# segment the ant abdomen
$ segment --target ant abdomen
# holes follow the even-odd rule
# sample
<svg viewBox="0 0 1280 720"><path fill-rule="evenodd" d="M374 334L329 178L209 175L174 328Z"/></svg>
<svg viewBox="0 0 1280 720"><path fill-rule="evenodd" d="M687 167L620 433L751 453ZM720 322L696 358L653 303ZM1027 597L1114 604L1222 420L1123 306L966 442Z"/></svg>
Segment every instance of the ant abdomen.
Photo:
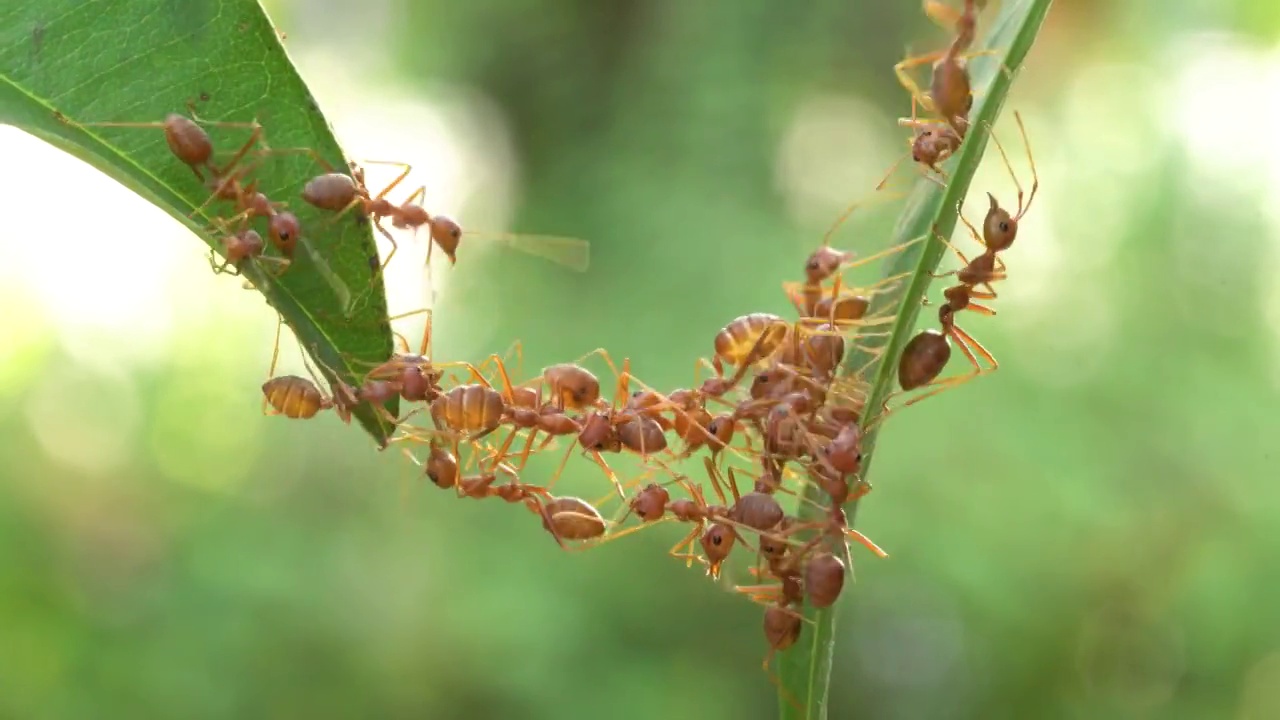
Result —
<svg viewBox="0 0 1280 720"><path fill-rule="evenodd" d="M306 183L302 195L304 201L318 208L333 211L339 211L345 209L357 198L358 188L355 182L350 176L340 173L328 173L315 177Z"/></svg>
<svg viewBox="0 0 1280 720"><path fill-rule="evenodd" d="M931 328L922 331L912 338L905 347L899 361L898 378L901 390L908 391L927 384L936 378L945 367L951 357L951 347L946 335L939 331Z"/></svg>

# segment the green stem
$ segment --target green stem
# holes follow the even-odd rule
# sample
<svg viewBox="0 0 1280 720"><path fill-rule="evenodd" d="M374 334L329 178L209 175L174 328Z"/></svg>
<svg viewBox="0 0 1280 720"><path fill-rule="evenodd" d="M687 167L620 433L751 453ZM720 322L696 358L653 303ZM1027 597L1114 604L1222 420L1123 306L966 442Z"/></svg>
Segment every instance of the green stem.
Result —
<svg viewBox="0 0 1280 720"><path fill-rule="evenodd" d="M989 139L985 129L994 125L1011 85L1047 14L1053 0L1015 0L1007 3L987 34L981 49L996 49L995 55L976 58L970 64L976 94L971 132L951 162L946 189L926 178L918 181L897 224L891 246L924 236L928 239L903 251L889 267L885 277L909 273L909 281L875 297L868 313L872 317L896 310L892 332L881 343L872 338L850 355L841 371L847 377L864 367L873 377L863 424L871 428L863 440L862 478L866 479L875 445L881 408L893 388L898 360L914 329L923 299L947 247L932 234L935 226L942 237L950 237L957 222L957 205L966 195ZM826 720L833 657L836 607L823 610L805 609L806 624L799 641L779 659L780 686L779 701L781 719ZM801 503L800 516L806 519L820 519L828 499L811 483L804 492L810 503ZM853 526L857 501L846 508L849 525ZM850 558L844 558L852 571Z"/></svg>

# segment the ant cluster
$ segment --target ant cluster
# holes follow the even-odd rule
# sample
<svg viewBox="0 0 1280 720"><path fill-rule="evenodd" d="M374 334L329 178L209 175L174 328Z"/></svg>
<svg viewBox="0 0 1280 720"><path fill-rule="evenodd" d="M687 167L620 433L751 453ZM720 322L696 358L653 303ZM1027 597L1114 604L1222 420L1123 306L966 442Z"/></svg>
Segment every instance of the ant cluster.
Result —
<svg viewBox="0 0 1280 720"><path fill-rule="evenodd" d="M273 376L279 349L279 331L268 380L262 385L264 411L304 420L331 409L344 421L364 402L398 430L393 438L433 484L467 499L495 498L526 508L564 550L593 547L672 520L689 528L668 553L718 579L735 548L752 553L752 583L734 589L765 608L763 629L770 648L764 662L795 643L803 629L803 605L824 609L837 602L845 582L850 539L882 558L887 553L847 524L844 505L871 490L860 476L867 385L860 370L839 372L847 354L893 318L868 316L872 296L899 282L901 275L860 290L844 279L849 270L927 239L918 238L855 262L853 253L830 247L829 236L857 206L851 206L803 264L804 280L782 284L798 318L755 311L730 320L714 337L711 358L697 361L711 376L689 387L660 392L633 376L629 358L618 364L601 348L569 363L551 365L530 381L515 382L504 358L493 354L478 365L463 361L439 362L431 356L431 311L425 310L426 328L415 352L401 335L401 351L367 370L353 385L334 379L326 395L317 374ZM213 163L213 144L200 124L177 114L160 123L135 124L162 127L171 150L211 190L209 200L233 203L234 215L217 221L225 236L219 273L251 261L270 263L278 273L287 272L300 229L296 218L245 179L263 158L279 153L307 152L327 170L307 183L301 197L311 206L337 213L358 210L392 245L381 269L395 256L396 242L381 223L388 219L395 228L427 228L434 244L454 263L462 231L454 221L422 208L423 188L398 205L385 198L409 173L408 165L385 190L371 195L356 164L349 174L335 172L312 150L267 148L258 123L225 124L251 128L251 138L223 166ZM964 267L935 277L955 275L959 284L945 290L938 330L926 329L907 342L897 368L901 392L930 389L904 402L906 406L997 368L994 357L954 321L961 309L993 316L994 311L978 302L997 298L991 284L1007 277L999 254L1010 247L1039 184L1033 184L1026 206L1017 176L1018 212L1010 214L993 197L981 231L963 219L984 250L970 261L956 248ZM961 146L969 129L972 95L966 60L977 30L975 0L965 0L962 12L926 0L926 13L954 28L954 38L945 50L901 61L894 70L912 97L912 117L899 123L914 130L911 156L927 176L945 185L946 175L937 165ZM602 502L552 492L575 450L595 464L613 489ZM539 485L520 479L529 459L559 441L568 445L557 469ZM938 380L950 358L953 340L975 369L964 375ZM608 460L623 453L636 456L645 471L624 482ZM602 391L602 379L582 364L595 355L607 364L616 383L611 400ZM786 506L812 506L806 486L816 486L824 500L812 519L788 512L779 498L792 495ZM907 71L932 62L933 77L929 92L922 92ZM700 453L705 484L674 467ZM248 223L265 217L267 237L280 256L267 258L262 238ZM385 406L397 397L410 405L408 412L396 418ZM619 508L607 520L601 507L616 496ZM917 120L918 105L938 117Z"/></svg>

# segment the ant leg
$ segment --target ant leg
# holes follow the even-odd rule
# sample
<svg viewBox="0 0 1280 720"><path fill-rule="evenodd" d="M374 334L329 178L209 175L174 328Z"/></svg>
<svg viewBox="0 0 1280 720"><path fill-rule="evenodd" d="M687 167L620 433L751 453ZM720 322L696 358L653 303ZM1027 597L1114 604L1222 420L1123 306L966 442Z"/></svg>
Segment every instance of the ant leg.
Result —
<svg viewBox="0 0 1280 720"><path fill-rule="evenodd" d="M262 128L261 124L255 120L248 122L220 121L207 119L200 116L197 111L193 101L188 100L185 104L188 110L189 115L192 120L202 125L206 125L217 127Z"/></svg>
<svg viewBox="0 0 1280 720"><path fill-rule="evenodd" d="M278 360L279 350L282 328L284 321L283 315L279 315L275 336L271 361L269 367L267 378L268 382L273 377ZM264 415L273 415L278 413L268 412L268 401L265 395L262 401L262 411Z"/></svg>
<svg viewBox="0 0 1280 720"><path fill-rule="evenodd" d="M626 503L626 497L625 492L616 474L610 467L598 451L591 451L591 455L593 459L606 473L610 481L621 499Z"/></svg>
<svg viewBox="0 0 1280 720"><path fill-rule="evenodd" d="M851 528L842 528L842 533L848 538L854 540L868 549L879 558L885 558L889 557L888 553L862 533Z"/></svg>
<svg viewBox="0 0 1280 720"><path fill-rule="evenodd" d="M507 403L512 404L515 402L513 389L514 385L511 380L502 357L492 353L486 360L481 363L481 367L490 363L494 363L499 373L500 378L502 382L502 393ZM478 374L478 368L474 372Z"/></svg>
<svg viewBox="0 0 1280 720"><path fill-rule="evenodd" d="M964 201L963 198L957 203L957 215L961 221L967 228L974 239L985 246L986 244L981 234L968 218L963 213L963 207Z"/></svg>
<svg viewBox="0 0 1280 720"><path fill-rule="evenodd" d="M224 166L220 167L209 164L209 170L216 179L225 176L231 169L236 167L256 144L262 139L263 129L261 125L255 121L251 123L219 123L199 120L193 112L192 117L198 121L208 125L228 127L251 127L252 131L248 139Z"/></svg>
<svg viewBox="0 0 1280 720"><path fill-rule="evenodd" d="M623 538L629 535L646 530L670 519L668 516L661 519L636 525L629 528L611 533L602 538L595 544L597 545Z"/></svg>
<svg viewBox="0 0 1280 720"><path fill-rule="evenodd" d="M210 266L214 274L229 274L233 276L238 276L242 274L238 267L233 266L229 260L224 260L219 266L216 253L211 249L208 258Z"/></svg>
<svg viewBox="0 0 1280 720"><path fill-rule="evenodd" d="M544 504L537 497L531 497L526 500L526 507L528 507L542 518L545 526L551 534L561 549L567 551L569 550L556 528L554 520L547 510Z"/></svg>
<svg viewBox="0 0 1280 720"><path fill-rule="evenodd" d="M693 553L681 553L680 551L687 547L691 548L693 543L700 536L702 529L702 524L698 523L688 535L668 551L669 555L676 558L686 560L686 568L691 567L694 561L705 564L705 560Z"/></svg>
<svg viewBox="0 0 1280 720"><path fill-rule="evenodd" d="M421 205L421 201L425 198L426 186L424 184L418 188L410 195L408 196L402 204L404 205L415 204Z"/></svg>
<svg viewBox="0 0 1280 720"><path fill-rule="evenodd" d="M387 267L398 250L398 244L392 235L382 226L379 217L371 217L372 223L378 231L391 245L391 249L387 256L380 265L378 271L379 276L383 275ZM363 201L362 198L357 197L349 206L334 216L331 221Z"/></svg>
<svg viewBox="0 0 1280 720"><path fill-rule="evenodd" d="M278 269L267 271L274 276L278 277L291 267L291 261L287 258L280 258L265 256L259 256L252 259L260 265L272 265L277 267ZM238 271L234 274L240 274Z"/></svg>
<svg viewBox="0 0 1280 720"><path fill-rule="evenodd" d="M239 184L239 180L243 175L251 170L255 166L238 169L236 173L230 175L215 172L211 181L212 185L211 194L198 206L188 214L187 218L194 218L215 200L234 200L238 208L244 208L247 190ZM246 208L235 216L252 214ZM226 195L227 192L233 193L234 197L229 199Z"/></svg>
<svg viewBox="0 0 1280 720"><path fill-rule="evenodd" d="M594 356L599 356L603 358L617 379L619 372L616 367L609 354L604 348L598 348L585 354L574 360L572 364L581 366L585 361Z"/></svg>
<svg viewBox="0 0 1280 720"><path fill-rule="evenodd" d="M401 172L385 187L373 199L382 199L396 187L410 174L412 168L411 164L394 161L370 160L363 160L362 164L376 164L396 166L402 168Z"/></svg>
<svg viewBox="0 0 1280 720"><path fill-rule="evenodd" d="M613 369L610 362L611 367L615 372L617 380L617 387L615 393L614 403L615 409L619 403L625 402L630 395L629 391L630 369L630 358L624 358L622 371L619 375L614 367ZM606 355L606 361L608 361L608 356Z"/></svg>
<svg viewBox="0 0 1280 720"><path fill-rule="evenodd" d="M961 349L977 370L984 374L996 371L999 365L996 359L984 346L968 333L958 326L952 325L952 330L959 340ZM990 364L990 368L983 368L978 362L973 353L977 353L983 359ZM969 352L970 348L974 352Z"/></svg>
<svg viewBox="0 0 1280 720"><path fill-rule="evenodd" d="M1033 178L1032 187L1027 200L1026 207L1022 206L1021 199L1021 192L1019 192L1019 207L1018 218L1021 218L1029 210L1038 189L1038 176L1031 147L1020 112L1015 111L1014 115L1027 152L1028 159Z"/></svg>
<svg viewBox="0 0 1280 720"><path fill-rule="evenodd" d="M934 183L945 190L947 187L948 173L936 164L927 165L922 162L917 164L918 171L922 177ZM938 158L937 163L945 162L950 156L950 152Z"/></svg>
<svg viewBox="0 0 1280 720"><path fill-rule="evenodd" d="M890 167L886 174L876 186L876 191L882 191L890 179L905 160L911 157L912 153L910 150L903 155L898 157ZM909 140L908 145L913 144Z"/></svg>
<svg viewBox="0 0 1280 720"><path fill-rule="evenodd" d="M508 363L514 353L516 360L516 375L520 376L523 365L523 349L522 342L517 338L508 348L503 355L500 362ZM483 369L495 356L491 355L489 360L486 360L479 365Z"/></svg>
<svg viewBox="0 0 1280 720"><path fill-rule="evenodd" d="M886 257L895 254L924 240L927 236L921 236L887 248L871 255L866 256L855 262L846 263L842 264L840 271L842 273L848 270L862 266L872 261Z"/></svg>
<svg viewBox="0 0 1280 720"><path fill-rule="evenodd" d="M699 357L695 362L695 378L694 382L697 386L700 376L701 370L705 368L711 372L713 377L719 377L722 375L711 361L704 357Z"/></svg>
<svg viewBox="0 0 1280 720"><path fill-rule="evenodd" d="M722 505L728 505L725 495L721 486L727 486L736 504L740 499L739 493L733 473L732 467L728 467L729 481L721 476L719 470L712 459L708 457L704 457L704 464L706 468L714 490Z"/></svg>
<svg viewBox="0 0 1280 720"><path fill-rule="evenodd" d="M988 135L995 144L1004 164L1010 175L1017 189L1018 211L1014 219L1021 219L1029 209L1038 189L1038 177L1030 144L1020 112L1015 111L1015 117L1027 154L1033 177L1033 183L1025 207L1023 203L1023 187L1019 181L1005 150L995 134L993 129L988 122Z"/></svg>
<svg viewBox="0 0 1280 720"><path fill-rule="evenodd" d="M807 302L804 293L804 289L808 288L807 284L791 281L784 281L782 287L789 300L793 305L798 313L804 316L810 316L812 309L812 305Z"/></svg>
<svg viewBox="0 0 1280 720"><path fill-rule="evenodd" d="M328 173L335 173L336 171L333 165L328 162L318 151L313 148L299 147L293 148L268 148L258 152L259 155L279 155L302 154L307 155L323 169Z"/></svg>
<svg viewBox="0 0 1280 720"><path fill-rule="evenodd" d="M994 316L998 313L992 308L970 301L966 307L965 310L973 311L977 313L989 316Z"/></svg>
<svg viewBox="0 0 1280 720"><path fill-rule="evenodd" d="M934 106L930 95L923 91L910 75L908 71L922 65L930 65L946 56L947 50L942 50L929 53L924 55L905 58L894 66L894 71L900 83L911 95L923 107L929 112L934 112Z"/></svg>
<svg viewBox="0 0 1280 720"><path fill-rule="evenodd" d="M432 329L433 315L433 309L428 307L386 317L388 323L416 316L425 314L427 318L418 352L419 356L429 358L430 341ZM406 353L411 352L412 348L406 337L399 333L394 333L404 344Z"/></svg>
<svg viewBox="0 0 1280 720"><path fill-rule="evenodd" d="M956 247L945 237L940 232L935 224L932 229L932 235L958 256L963 266L967 266L970 262L963 252ZM960 268L942 273L930 273L931 277L937 279L958 274Z"/></svg>
<svg viewBox="0 0 1280 720"><path fill-rule="evenodd" d="M432 368L449 368L453 367L460 368L465 368L469 371L470 375L477 383L489 388L493 387L474 364L466 361L451 361L443 363L432 363Z"/></svg>
<svg viewBox="0 0 1280 720"><path fill-rule="evenodd" d="M549 489L553 486L560 476L567 465L569 459L578 443L575 438L569 445L560 463L555 472L551 475L550 479L545 486ZM543 447L552 440L554 436L548 436L547 440L539 449Z"/></svg>
<svg viewBox="0 0 1280 720"><path fill-rule="evenodd" d="M537 433L537 428L530 430L523 450L519 455L520 460L516 470L523 471L532 452L533 446Z"/></svg>
<svg viewBox="0 0 1280 720"><path fill-rule="evenodd" d="M900 198L901 196L892 195L888 196L875 195L869 200L861 200L855 201L846 206L833 224L826 232L823 237L821 245L824 247L829 247L831 238L834 234L843 224L857 209L866 205L873 205L881 202L892 201Z"/></svg>

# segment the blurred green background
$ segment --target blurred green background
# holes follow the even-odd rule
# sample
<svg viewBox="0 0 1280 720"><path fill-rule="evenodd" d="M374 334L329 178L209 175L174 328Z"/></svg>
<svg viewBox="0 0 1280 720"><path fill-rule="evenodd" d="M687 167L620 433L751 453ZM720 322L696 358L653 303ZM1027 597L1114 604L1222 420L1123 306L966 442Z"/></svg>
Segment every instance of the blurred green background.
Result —
<svg viewBox="0 0 1280 720"><path fill-rule="evenodd" d="M665 555L682 530L670 524L585 553L563 554L523 508L458 500L424 482L415 466L326 415L307 423L261 417L257 407L276 320L257 295L212 274L183 228L87 167L9 129L0 129L11 172L2 177L12 231L0 238L0 468L0 715L7 717L175 717L774 718L774 692L759 665L765 650L760 610ZM844 594L832 695L832 718L1280 718L1280 489L1266 481L1280 407L1280 254L1277 243L1280 150L1249 130L1272 113L1280 77L1280 6L1265 0L1058 0L1010 98L1031 132L1043 189L1011 252L996 316L966 323L1002 362L1000 371L893 417L882 436L859 526L892 553L882 562L857 553L858 584ZM746 311L789 312L780 288L847 202L867 195L906 144L893 119L910 111L890 69L906 48L930 50L943 40L914 1L500 0L347 3L330 0L268 2L294 56L353 156L411 161L432 206L474 228L569 235L591 240L592 270L580 275L478 239L435 275L437 357L477 360L524 340L524 375L603 346L658 388L684 387L719 326ZM882 246L897 209L891 205L855 215L834 241L864 253ZM430 296L411 251L391 276L392 308L411 310ZM1009 176L992 155L974 182L970 213L988 190L1012 200ZM603 478L576 461L564 485L593 498L608 494ZM96 222L91 228L48 223L70 197ZM1025 183L1028 171L1009 117L998 128ZM556 460L539 458L525 478L534 483ZM285 346L286 371L299 369L295 348Z"/></svg>

